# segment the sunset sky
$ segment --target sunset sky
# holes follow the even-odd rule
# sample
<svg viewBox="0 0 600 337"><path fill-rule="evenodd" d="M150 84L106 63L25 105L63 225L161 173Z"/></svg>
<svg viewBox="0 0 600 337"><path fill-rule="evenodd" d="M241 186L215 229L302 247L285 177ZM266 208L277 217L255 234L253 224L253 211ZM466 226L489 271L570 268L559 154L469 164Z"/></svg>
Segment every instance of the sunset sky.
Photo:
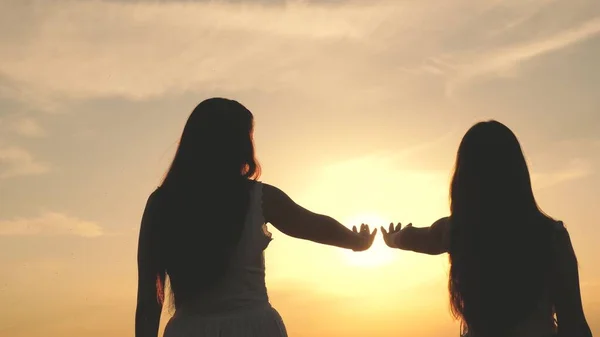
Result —
<svg viewBox="0 0 600 337"><path fill-rule="evenodd" d="M257 154L263 168L261 180L278 186L304 207L332 216L349 226L366 221L376 227L396 220L422 227L448 213L448 185L456 150L463 134L476 121L493 118L506 124L519 136L531 168L538 202L547 213L566 222L578 256L584 307L593 332L600 335L600 268L595 260L600 255L598 209L600 202L600 1L594 0L389 0L136 1L118 0L0 0L0 313L0 335L13 337L132 336L136 289L136 253L139 224L147 196L158 185L171 160L185 120L197 103L213 95L237 99L255 113ZM446 286L448 256L430 257L386 249L379 235L371 252L354 253L292 239L271 228L274 238L267 252L267 283L273 305L281 312L291 337L384 337L388 336L443 337L458 336L458 326L450 317Z"/></svg>

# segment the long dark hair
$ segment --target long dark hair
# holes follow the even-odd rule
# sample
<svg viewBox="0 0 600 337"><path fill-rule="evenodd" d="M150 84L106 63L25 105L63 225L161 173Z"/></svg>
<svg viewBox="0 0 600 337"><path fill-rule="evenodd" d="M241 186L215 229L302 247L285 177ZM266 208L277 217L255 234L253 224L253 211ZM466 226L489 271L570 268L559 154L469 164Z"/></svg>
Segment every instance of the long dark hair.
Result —
<svg viewBox="0 0 600 337"><path fill-rule="evenodd" d="M240 238L249 201L249 185L260 176L260 166L256 159L253 141L253 114L237 101L220 98L212 98L203 101L194 109L186 123L175 156L162 184L157 191L159 220L157 233L160 246L159 261L159 272L168 275L173 303L176 308L208 291L219 282L227 270L229 260ZM157 295L164 300L164 282L157 282Z"/></svg>
<svg viewBox="0 0 600 337"><path fill-rule="evenodd" d="M454 174L451 185L451 205L450 268L449 287L452 313L461 321L463 331L488 336L502 336L508 333L527 317L539 304L550 285L551 279L549 274L552 262L551 232L553 220L542 212L538 206L533 193L529 170L519 142L511 130L501 123L492 120L478 123L469 130L461 141L457 155Z"/></svg>

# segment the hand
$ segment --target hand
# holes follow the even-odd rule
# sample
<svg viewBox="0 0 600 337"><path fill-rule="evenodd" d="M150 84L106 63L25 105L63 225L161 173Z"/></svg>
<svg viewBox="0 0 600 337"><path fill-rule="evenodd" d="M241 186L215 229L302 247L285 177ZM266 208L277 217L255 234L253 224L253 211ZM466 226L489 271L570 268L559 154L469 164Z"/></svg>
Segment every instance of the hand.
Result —
<svg viewBox="0 0 600 337"><path fill-rule="evenodd" d="M401 223L398 223L394 229L394 223L390 223L388 232L382 225L381 229L384 241L386 245L392 248L399 248L397 243L400 239L400 236L404 233L403 230L407 228L412 227L412 223L407 224L403 229Z"/></svg>
<svg viewBox="0 0 600 337"><path fill-rule="evenodd" d="M373 242L377 232L376 228L371 234L368 224L361 224L360 232L357 231L357 227L353 225L352 231L360 238L360 242L357 248L355 248L352 250L356 252L358 251L362 251L366 250L370 248Z"/></svg>

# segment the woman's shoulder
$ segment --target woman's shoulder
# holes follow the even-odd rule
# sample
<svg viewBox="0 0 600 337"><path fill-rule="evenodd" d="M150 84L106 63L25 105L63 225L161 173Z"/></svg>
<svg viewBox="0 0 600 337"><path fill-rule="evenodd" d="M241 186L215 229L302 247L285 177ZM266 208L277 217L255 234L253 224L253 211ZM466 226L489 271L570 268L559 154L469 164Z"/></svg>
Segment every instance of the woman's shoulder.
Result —
<svg viewBox="0 0 600 337"><path fill-rule="evenodd" d="M148 206L154 204L156 204L157 200L163 195L164 188L162 186L158 186L150 193L147 199L147 204Z"/></svg>
<svg viewBox="0 0 600 337"><path fill-rule="evenodd" d="M451 224L451 216L448 216L440 218L433 223L433 225L442 226L450 226Z"/></svg>
<svg viewBox="0 0 600 337"><path fill-rule="evenodd" d="M571 239L569 232L563 221L559 220L549 219L553 230L553 248L555 259L559 269L567 268L566 266L574 263L575 265L577 264Z"/></svg>
<svg viewBox="0 0 600 337"><path fill-rule="evenodd" d="M563 246L566 245L570 246L571 245L570 241L571 241L569 232L567 228L562 221L556 221L554 224L554 236L555 240L558 244Z"/></svg>
<svg viewBox="0 0 600 337"><path fill-rule="evenodd" d="M262 188L262 207L264 215L268 222L274 217L280 216L287 213L301 210L301 207L296 204L286 193L279 188L273 185L265 183L261 183Z"/></svg>
<svg viewBox="0 0 600 337"><path fill-rule="evenodd" d="M261 195L263 203L263 208L269 208L269 205L273 204L277 204L285 193L278 188L270 184L259 181L256 181L256 185L258 185L261 191Z"/></svg>
<svg viewBox="0 0 600 337"><path fill-rule="evenodd" d="M551 218L548 217L547 220L548 225L551 227L554 239L557 240L562 240L569 235L568 231L563 221L562 220L558 220Z"/></svg>
<svg viewBox="0 0 600 337"><path fill-rule="evenodd" d="M547 234L544 234L547 238L551 240L552 247L555 252L560 252L564 250L564 248L570 241L569 233L567 229L562 220L558 220L544 214L543 217L538 223L542 226L537 226L538 230L542 229Z"/></svg>
<svg viewBox="0 0 600 337"><path fill-rule="evenodd" d="M562 220L559 220L552 217L543 213L539 213L533 217L528 220L533 226L531 227L532 229L548 231L552 233L554 238L558 234L565 233L567 230Z"/></svg>
<svg viewBox="0 0 600 337"><path fill-rule="evenodd" d="M266 198L273 197L277 197L285 194L282 190L275 186L261 181L256 181L256 184L260 185L263 194Z"/></svg>
<svg viewBox="0 0 600 337"><path fill-rule="evenodd" d="M452 221L450 216L446 216L448 217L443 217L437 220L431 225L430 229L439 239L443 248L447 252L450 248L450 237Z"/></svg>
<svg viewBox="0 0 600 337"><path fill-rule="evenodd" d="M434 231L438 231L439 232L445 236L448 236L449 234L452 223L451 217L447 216L449 217L444 217L440 218L433 223L430 228Z"/></svg>
<svg viewBox="0 0 600 337"><path fill-rule="evenodd" d="M150 216L152 217L158 214L157 211L159 201L158 201L161 196L161 191L159 186L155 190L150 193L146 201L145 207L144 209L144 213L146 217Z"/></svg>

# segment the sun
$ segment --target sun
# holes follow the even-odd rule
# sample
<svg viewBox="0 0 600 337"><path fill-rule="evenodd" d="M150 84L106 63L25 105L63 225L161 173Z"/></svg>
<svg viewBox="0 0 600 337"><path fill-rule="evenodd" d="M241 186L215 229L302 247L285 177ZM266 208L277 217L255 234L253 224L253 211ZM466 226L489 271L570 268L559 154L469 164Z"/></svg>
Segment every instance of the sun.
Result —
<svg viewBox="0 0 600 337"><path fill-rule="evenodd" d="M350 227L355 225L358 229L362 222L369 225L371 231L376 228L378 228L378 232L374 242L369 250L361 252L356 252L349 250L343 250L342 252L344 261L348 264L353 266L368 267L378 267L392 263L396 252L385 244L381 235L380 230L381 226L387 227L388 222L378 215L372 214L362 214L353 217L344 223Z"/></svg>

